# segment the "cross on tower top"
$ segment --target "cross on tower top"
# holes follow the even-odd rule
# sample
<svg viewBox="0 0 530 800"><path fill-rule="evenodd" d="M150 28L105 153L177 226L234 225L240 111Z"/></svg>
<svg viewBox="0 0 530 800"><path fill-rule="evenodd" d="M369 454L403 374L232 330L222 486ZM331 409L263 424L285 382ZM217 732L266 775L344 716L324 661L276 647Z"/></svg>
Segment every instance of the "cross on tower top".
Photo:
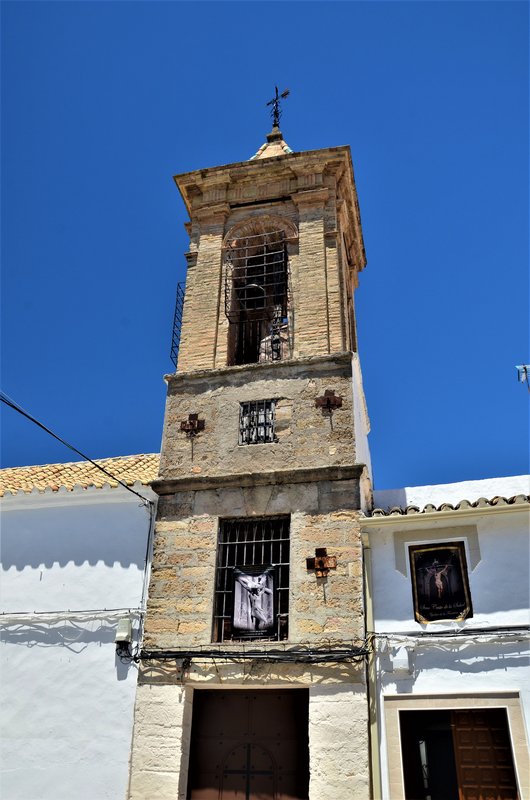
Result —
<svg viewBox="0 0 530 800"><path fill-rule="evenodd" d="M275 97L270 100L266 105L271 107L271 115L273 123L273 129L274 127L278 128L282 112L280 106L280 101L286 98L290 93L289 89L284 90L280 95L277 86L275 86Z"/></svg>

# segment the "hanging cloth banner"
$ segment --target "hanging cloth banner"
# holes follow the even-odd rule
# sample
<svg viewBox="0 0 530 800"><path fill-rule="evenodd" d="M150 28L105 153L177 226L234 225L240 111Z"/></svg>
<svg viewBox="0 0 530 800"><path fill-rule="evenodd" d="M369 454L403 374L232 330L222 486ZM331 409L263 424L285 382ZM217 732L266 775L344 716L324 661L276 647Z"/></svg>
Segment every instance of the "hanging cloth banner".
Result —
<svg viewBox="0 0 530 800"><path fill-rule="evenodd" d="M261 567L254 570L248 568L242 569L234 568L233 607L232 623L234 634L241 637L264 638L276 635L275 591L276 575L276 570L273 565L266 568Z"/></svg>

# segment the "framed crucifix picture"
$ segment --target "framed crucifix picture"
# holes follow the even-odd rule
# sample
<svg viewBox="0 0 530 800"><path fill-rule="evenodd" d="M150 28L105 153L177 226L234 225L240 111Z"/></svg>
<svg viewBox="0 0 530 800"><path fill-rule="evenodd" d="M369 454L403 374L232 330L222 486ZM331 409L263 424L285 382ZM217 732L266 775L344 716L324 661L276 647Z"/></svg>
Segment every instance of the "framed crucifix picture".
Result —
<svg viewBox="0 0 530 800"><path fill-rule="evenodd" d="M233 575L233 603L232 626L233 633L236 638L270 638L276 636L277 621L276 606L276 569L273 565L266 567L250 567L234 568Z"/></svg>
<svg viewBox="0 0 530 800"><path fill-rule="evenodd" d="M415 545L409 547L414 612L416 621L423 624L440 620L463 620L473 616L469 587L464 542L456 542L447 544Z"/></svg>

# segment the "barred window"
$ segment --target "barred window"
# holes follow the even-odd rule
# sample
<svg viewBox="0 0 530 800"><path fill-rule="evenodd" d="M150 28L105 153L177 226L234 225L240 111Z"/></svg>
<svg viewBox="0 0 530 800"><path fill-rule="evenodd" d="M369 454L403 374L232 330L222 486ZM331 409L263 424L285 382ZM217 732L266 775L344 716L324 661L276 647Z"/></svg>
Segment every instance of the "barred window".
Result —
<svg viewBox="0 0 530 800"><path fill-rule="evenodd" d="M288 639L289 553L290 516L284 515L258 518L239 518L220 521L218 542L214 612L213 640L217 642L245 639L257 639L273 641Z"/></svg>
<svg viewBox="0 0 530 800"><path fill-rule="evenodd" d="M283 230L263 230L261 222L257 219L247 233L230 241L225 250L226 275L225 280L225 312L229 321L228 342L228 363L236 365L288 359L291 348L289 328L290 299L289 266L285 234Z"/></svg>
<svg viewBox="0 0 530 800"><path fill-rule="evenodd" d="M271 443L277 441L274 430L275 410L276 401L273 399L244 402L240 404L239 433L239 445L255 444L262 443Z"/></svg>

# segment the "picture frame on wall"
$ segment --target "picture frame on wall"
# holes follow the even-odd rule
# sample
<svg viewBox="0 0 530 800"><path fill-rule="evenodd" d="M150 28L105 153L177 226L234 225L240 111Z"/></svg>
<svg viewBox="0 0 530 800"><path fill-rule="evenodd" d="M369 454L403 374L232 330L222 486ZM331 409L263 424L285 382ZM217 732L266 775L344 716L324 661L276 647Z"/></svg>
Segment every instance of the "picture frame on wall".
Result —
<svg viewBox="0 0 530 800"><path fill-rule="evenodd" d="M413 545L409 547L414 613L416 621L422 624L445 620L461 621L473 616L469 586L464 542L453 542L445 544Z"/></svg>

